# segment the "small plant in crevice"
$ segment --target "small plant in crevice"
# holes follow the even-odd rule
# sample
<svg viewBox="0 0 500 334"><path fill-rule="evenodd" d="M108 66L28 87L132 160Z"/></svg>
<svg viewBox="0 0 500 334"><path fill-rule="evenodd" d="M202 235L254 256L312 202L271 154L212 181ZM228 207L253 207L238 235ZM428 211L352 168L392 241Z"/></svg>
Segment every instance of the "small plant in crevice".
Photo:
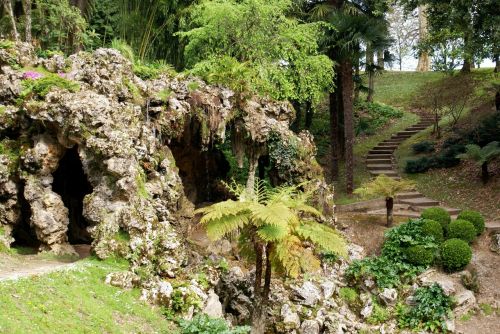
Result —
<svg viewBox="0 0 500 334"><path fill-rule="evenodd" d="M383 307L378 303L374 300L372 301L373 305L373 310L371 315L367 318L367 323L375 325L385 323L391 316L391 314L389 310Z"/></svg>
<svg viewBox="0 0 500 334"><path fill-rule="evenodd" d="M56 74L48 73L43 75L37 72L34 72L26 72L29 74L23 82L23 90L19 96L18 103L21 103L26 100L30 98L36 98L44 99L49 92L55 87L67 90L71 92L77 92L80 88L79 84Z"/></svg>
<svg viewBox="0 0 500 334"><path fill-rule="evenodd" d="M347 287L341 287L339 291L339 297L348 304L350 308L354 310L358 310L359 311L363 305L362 304L359 294L355 289Z"/></svg>
<svg viewBox="0 0 500 334"><path fill-rule="evenodd" d="M476 268L475 270L474 268L469 271L461 275L461 281L463 286L468 289L476 293L479 293L480 289L480 285L479 278Z"/></svg>
<svg viewBox="0 0 500 334"><path fill-rule="evenodd" d="M182 320L179 321L179 326L181 330L180 334L244 334L249 333L251 327L245 326L238 326L233 328L229 328L228 324L223 319L219 319L211 318L204 314L199 314L194 317L190 321Z"/></svg>
<svg viewBox="0 0 500 334"><path fill-rule="evenodd" d="M400 328L409 328L416 331L419 330L423 330L433 332L447 332L446 319L450 316L453 305L451 298L445 295L442 289L437 283L429 287L422 287L417 289L413 296L414 306L398 305L396 312L398 319L398 324Z"/></svg>

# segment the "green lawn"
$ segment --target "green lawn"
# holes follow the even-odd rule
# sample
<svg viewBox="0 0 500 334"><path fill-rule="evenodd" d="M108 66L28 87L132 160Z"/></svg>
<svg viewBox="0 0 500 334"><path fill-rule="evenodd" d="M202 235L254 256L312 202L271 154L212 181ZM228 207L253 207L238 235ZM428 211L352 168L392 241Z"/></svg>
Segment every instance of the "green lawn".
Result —
<svg viewBox="0 0 500 334"><path fill-rule="evenodd" d="M107 273L124 270L129 266L125 261L101 261L94 259L86 259L77 263L74 270L59 271L45 275L11 281L0 282L0 333L19 334L46 334L109 333L175 333L175 327L163 316L158 308L153 308L139 300L140 291L136 289L130 290L125 290L107 285L103 282Z"/></svg>

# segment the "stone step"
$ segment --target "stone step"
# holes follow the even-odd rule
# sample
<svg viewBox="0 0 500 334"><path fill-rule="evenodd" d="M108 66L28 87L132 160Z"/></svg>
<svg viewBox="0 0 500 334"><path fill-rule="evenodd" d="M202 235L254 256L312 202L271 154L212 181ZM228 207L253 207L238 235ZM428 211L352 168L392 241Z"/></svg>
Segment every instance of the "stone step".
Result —
<svg viewBox="0 0 500 334"><path fill-rule="evenodd" d="M397 144L397 145L401 144L404 140L398 140L390 139L386 139L388 140L384 140L384 141L380 143L386 143Z"/></svg>
<svg viewBox="0 0 500 334"><path fill-rule="evenodd" d="M393 149L382 148L384 149L377 148L374 148L368 152L370 153L368 154L393 154L391 153L395 150Z"/></svg>
<svg viewBox="0 0 500 334"><path fill-rule="evenodd" d="M391 177L393 176L395 177L399 177L399 174L395 171L391 169L389 170L369 170L370 174L375 175L380 175L384 174Z"/></svg>
<svg viewBox="0 0 500 334"><path fill-rule="evenodd" d="M413 135L405 134L395 134L391 136L391 139L400 140L404 140L409 138Z"/></svg>
<svg viewBox="0 0 500 334"><path fill-rule="evenodd" d="M439 206L440 204L438 201L424 197L421 197L417 198L401 199L401 203L407 204L412 206L421 207L426 207Z"/></svg>
<svg viewBox="0 0 500 334"><path fill-rule="evenodd" d="M427 128L427 126L423 125L421 126L413 126L406 129L404 130L408 131L412 131L414 130L419 131L423 130Z"/></svg>
<svg viewBox="0 0 500 334"><path fill-rule="evenodd" d="M413 135L418 133L420 131L416 130L403 130L405 131L401 131L397 133L395 134L397 135Z"/></svg>
<svg viewBox="0 0 500 334"><path fill-rule="evenodd" d="M377 170L391 170L393 166L391 165L393 164L369 164L366 166L368 170L372 171Z"/></svg>
<svg viewBox="0 0 500 334"><path fill-rule="evenodd" d="M382 142L378 144L377 147L395 147L399 146L400 143L386 142Z"/></svg>
<svg viewBox="0 0 500 334"><path fill-rule="evenodd" d="M485 227L487 233L500 233L500 222L486 222Z"/></svg>
<svg viewBox="0 0 500 334"><path fill-rule="evenodd" d="M392 159L392 154L368 154L367 156L367 160L380 159Z"/></svg>
<svg viewBox="0 0 500 334"><path fill-rule="evenodd" d="M398 193L396 196L397 199L410 199L423 197L423 196L420 192L414 191L412 192L408 192Z"/></svg>
<svg viewBox="0 0 500 334"><path fill-rule="evenodd" d="M393 159L367 159L366 163L369 164L379 164L390 165L392 166L393 161L391 160Z"/></svg>

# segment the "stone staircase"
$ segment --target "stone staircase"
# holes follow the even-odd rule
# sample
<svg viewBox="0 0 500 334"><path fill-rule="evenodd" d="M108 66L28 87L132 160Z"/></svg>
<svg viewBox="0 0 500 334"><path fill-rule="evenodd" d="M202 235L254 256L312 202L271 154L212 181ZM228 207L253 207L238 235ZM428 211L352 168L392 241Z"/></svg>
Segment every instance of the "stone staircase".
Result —
<svg viewBox="0 0 500 334"><path fill-rule="evenodd" d="M395 165L394 152L402 142L428 127L432 125L433 121L432 117L425 115L421 115L419 122L391 136L392 137L383 141L369 151L366 158L366 167L370 174L375 177L381 174L384 174L390 177L398 180L401 178ZM420 212L429 207L440 206L440 202L426 197L418 191L412 191L398 194L395 199L396 208L406 212ZM444 208L453 216L457 215L460 211L459 209L449 208Z"/></svg>

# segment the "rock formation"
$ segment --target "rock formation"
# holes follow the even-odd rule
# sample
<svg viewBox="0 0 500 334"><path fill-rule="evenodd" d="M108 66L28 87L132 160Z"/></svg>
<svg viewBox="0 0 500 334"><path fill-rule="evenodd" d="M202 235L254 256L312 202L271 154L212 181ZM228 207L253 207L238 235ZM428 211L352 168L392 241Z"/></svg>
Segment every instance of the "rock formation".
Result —
<svg viewBox="0 0 500 334"><path fill-rule="evenodd" d="M184 241L179 236L186 228L185 220L192 217L193 203L211 200L207 195L216 193L216 180L222 178L229 165L217 145L230 139L236 158L241 164L246 157L251 169L262 155L273 158L273 150L286 148L290 154L284 159L273 161L272 177L276 183L315 180L323 193L330 191L323 183L320 169L315 161L315 147L309 134L303 133L297 136L288 129L294 113L288 102L277 102L255 97L242 100L227 88L207 85L195 77L161 75L151 80L143 80L134 74L132 64L114 49L99 49L92 53L81 52L66 58L58 54L48 59L37 58L29 46L19 43L0 50L0 218L1 240L7 247L13 243L29 243L45 250L60 253L72 252L71 242L91 242L93 252L102 259L116 253L130 259L133 272L139 275L175 276L175 270L185 263Z"/></svg>

